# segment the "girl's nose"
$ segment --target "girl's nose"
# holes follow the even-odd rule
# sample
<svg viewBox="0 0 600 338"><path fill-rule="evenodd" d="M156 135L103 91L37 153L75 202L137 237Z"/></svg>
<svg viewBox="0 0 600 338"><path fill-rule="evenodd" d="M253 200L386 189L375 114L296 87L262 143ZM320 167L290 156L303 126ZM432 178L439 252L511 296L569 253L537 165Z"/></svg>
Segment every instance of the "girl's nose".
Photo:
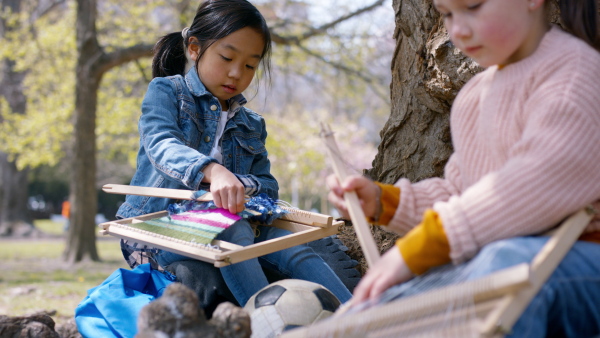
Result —
<svg viewBox="0 0 600 338"><path fill-rule="evenodd" d="M242 66L238 65L232 65L229 70L229 77L236 79L238 79L241 77L242 71Z"/></svg>
<svg viewBox="0 0 600 338"><path fill-rule="evenodd" d="M450 27L449 32L451 39L461 39L471 36L472 31L467 21L463 18L457 15L453 20Z"/></svg>

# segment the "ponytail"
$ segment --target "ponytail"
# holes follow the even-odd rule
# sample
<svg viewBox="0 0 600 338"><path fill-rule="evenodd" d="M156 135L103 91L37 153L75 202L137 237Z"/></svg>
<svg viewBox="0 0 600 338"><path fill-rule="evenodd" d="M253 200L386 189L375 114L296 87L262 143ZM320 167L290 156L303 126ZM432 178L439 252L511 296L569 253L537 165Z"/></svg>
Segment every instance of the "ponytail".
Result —
<svg viewBox="0 0 600 338"><path fill-rule="evenodd" d="M186 62L186 58L183 44L184 42L181 32L175 32L164 36L156 43L153 49L154 56L152 62L152 77L164 77L173 75L184 74Z"/></svg>
<svg viewBox="0 0 600 338"><path fill-rule="evenodd" d="M566 30L585 41L597 50L600 50L600 45L597 21L598 22L597 0L560 0L560 6L561 18Z"/></svg>

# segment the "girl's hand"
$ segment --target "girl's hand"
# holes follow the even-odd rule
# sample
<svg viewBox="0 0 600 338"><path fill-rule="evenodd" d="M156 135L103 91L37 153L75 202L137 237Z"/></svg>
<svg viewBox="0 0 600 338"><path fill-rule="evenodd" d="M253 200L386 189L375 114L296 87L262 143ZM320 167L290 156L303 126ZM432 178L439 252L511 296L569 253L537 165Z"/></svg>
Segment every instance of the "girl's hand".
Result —
<svg viewBox="0 0 600 338"><path fill-rule="evenodd" d="M213 196L214 202L217 207L226 209L233 214L236 214L244 210L245 196L245 189L243 185L234 174L220 164L214 163L210 163L203 171L205 176L203 181L211 184L210 190Z"/></svg>
<svg viewBox="0 0 600 338"><path fill-rule="evenodd" d="M371 180L363 176L356 175L347 177L345 181L340 184L335 175L331 175L327 177L327 184L330 189L328 196L329 201L338 209L344 218L348 219L349 215L346 203L343 196L345 192L350 192L354 191L357 195L362 207L364 213L366 217L373 217L377 210L377 196L381 193L379 187Z"/></svg>
<svg viewBox="0 0 600 338"><path fill-rule="evenodd" d="M406 281L412 278L413 274L405 263L399 249L395 245L384 254L377 262L374 266L370 267L366 275L360 281L354 290L353 297L348 305L353 306L368 300L375 301L387 289L395 285Z"/></svg>

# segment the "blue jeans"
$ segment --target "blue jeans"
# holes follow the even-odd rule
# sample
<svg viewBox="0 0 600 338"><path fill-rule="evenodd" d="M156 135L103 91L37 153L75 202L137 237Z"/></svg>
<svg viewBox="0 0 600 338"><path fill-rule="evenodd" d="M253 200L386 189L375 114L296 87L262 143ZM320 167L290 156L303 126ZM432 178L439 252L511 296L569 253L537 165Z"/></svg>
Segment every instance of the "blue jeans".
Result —
<svg viewBox="0 0 600 338"><path fill-rule="evenodd" d="M320 284L329 290L343 303L350 299L352 295L340 279L321 257L306 245L300 245L282 250L257 258L248 260L220 268L223 277L230 290L240 305L244 306L250 297L258 291L269 284L261 265L278 271L289 278L306 280ZM292 234L289 231L269 226L258 226L258 237L247 221L242 219L234 224L217 236L217 239L244 246ZM191 258L162 250L154 256L159 264L164 267L176 261L191 260Z"/></svg>
<svg viewBox="0 0 600 338"><path fill-rule="evenodd" d="M508 337L594 337L600 334L600 244L581 241L577 241L526 309L514 326L512 332ZM386 302L441 286L481 277L496 271L522 263L529 263L547 241L549 237L519 237L490 243L481 250L476 257L465 263L456 266L448 265L433 270L406 283L395 286L386 291L379 302Z"/></svg>

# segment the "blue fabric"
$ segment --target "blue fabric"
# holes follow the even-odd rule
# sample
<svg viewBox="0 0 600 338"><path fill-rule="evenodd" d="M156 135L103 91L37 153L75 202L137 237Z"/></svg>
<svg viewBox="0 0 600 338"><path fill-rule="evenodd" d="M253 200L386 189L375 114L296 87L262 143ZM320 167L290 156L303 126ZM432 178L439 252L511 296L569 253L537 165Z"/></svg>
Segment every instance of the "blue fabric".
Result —
<svg viewBox="0 0 600 338"><path fill-rule="evenodd" d="M137 186L197 190L209 190L208 186L202 183L204 176L202 171L207 165L216 161L210 154L216 139L216 132L222 109L218 99L207 90L200 80L194 67L184 76L156 77L150 83L142 104L142 113L139 121L140 145L137 157L137 169L130 184ZM263 193L274 199L278 198L278 183L270 172L270 164L265 146L267 133L265 121L260 115L244 106L246 100L241 94L230 99L230 110L235 111L235 115L227 121L221 141L223 160L222 165L238 177L252 195ZM128 218L164 210L172 200L163 198L133 195L128 195L116 214L118 218Z"/></svg>
<svg viewBox="0 0 600 338"><path fill-rule="evenodd" d="M75 319L80 334L84 337L134 337L137 332L137 318L142 307L161 296L166 287L174 281L173 277L150 268L150 264L143 264L132 270L119 269L112 273L103 283L96 287L88 290L88 294L75 310Z"/></svg>

